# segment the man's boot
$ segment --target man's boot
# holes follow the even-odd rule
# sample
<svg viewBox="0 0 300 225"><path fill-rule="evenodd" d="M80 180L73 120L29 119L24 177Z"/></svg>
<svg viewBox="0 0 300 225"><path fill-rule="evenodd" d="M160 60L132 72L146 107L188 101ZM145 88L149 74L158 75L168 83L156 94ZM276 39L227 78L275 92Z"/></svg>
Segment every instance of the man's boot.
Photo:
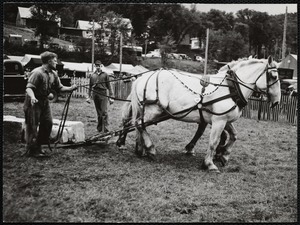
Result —
<svg viewBox="0 0 300 225"><path fill-rule="evenodd" d="M27 150L25 154L25 155L29 157L39 158L50 157L43 151L42 150L42 149L40 145L32 145L34 146L29 146L25 147L27 148Z"/></svg>

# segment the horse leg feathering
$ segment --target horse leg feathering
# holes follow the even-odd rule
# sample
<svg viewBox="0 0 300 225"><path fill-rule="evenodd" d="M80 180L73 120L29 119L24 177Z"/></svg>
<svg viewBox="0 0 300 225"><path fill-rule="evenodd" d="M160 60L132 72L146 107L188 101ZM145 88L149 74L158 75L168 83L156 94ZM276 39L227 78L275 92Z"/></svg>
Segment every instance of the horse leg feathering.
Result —
<svg viewBox="0 0 300 225"><path fill-rule="evenodd" d="M126 149L125 144L126 139L128 131L127 130L128 127L131 126L132 122L132 111L131 102L127 102L123 105L122 110L122 120L123 132L121 132L117 141L116 144L119 148L120 149ZM127 99L128 100L130 100L130 94Z"/></svg>
<svg viewBox="0 0 300 225"><path fill-rule="evenodd" d="M225 136L223 136L223 140L225 138L227 139L227 134L229 137L227 142L224 146L220 146L220 145L217 147L215 160L218 162L221 162L222 166L225 166L227 163L228 162L230 153L231 153L232 147L237 138L237 132L233 124L229 123L225 126L224 132L225 130L226 134L226 138ZM221 139L220 144L222 141L222 137L223 133L222 131Z"/></svg>
<svg viewBox="0 0 300 225"><path fill-rule="evenodd" d="M153 107L158 107L153 105L149 106L142 106L146 108L143 109L140 103L137 95L135 90L137 82L134 82L132 87L131 98L132 120L132 121L136 121L134 122L136 130L136 153L140 156L148 156L150 159L155 160L156 151L148 133L142 123L142 118L141 120L140 115L147 115L144 117L145 121L145 122L154 119L155 115L151 113ZM157 108L155 111L157 112ZM143 112L144 109L144 114Z"/></svg>
<svg viewBox="0 0 300 225"><path fill-rule="evenodd" d="M212 123L211 132L210 134L209 147L206 155L204 161L205 166L207 167L209 171L218 173L220 172L216 165L214 164L213 159L215 151L220 141L221 134L225 127L226 123L224 120L220 120Z"/></svg>

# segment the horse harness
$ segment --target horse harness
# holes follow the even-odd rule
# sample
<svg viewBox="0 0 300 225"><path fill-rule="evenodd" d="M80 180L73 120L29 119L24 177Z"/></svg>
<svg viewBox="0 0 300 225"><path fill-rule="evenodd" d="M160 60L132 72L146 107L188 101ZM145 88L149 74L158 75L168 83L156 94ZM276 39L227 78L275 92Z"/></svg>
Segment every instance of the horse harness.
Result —
<svg viewBox="0 0 300 225"><path fill-rule="evenodd" d="M272 84L268 85L270 78L270 74L269 70L276 69L276 67L267 67L257 78L254 83L245 83L238 77L234 71L229 68L224 78L220 84L213 84L206 80L201 79L200 82L202 86L202 89L199 100L196 105L178 112L174 113L169 112L160 102L159 97L158 80L159 74L162 69L157 73L156 80L156 100L150 100L146 99L147 86L150 79L155 73L155 72L150 75L147 80L143 92L143 100L139 102L142 107L142 113L141 117L142 127L145 128L144 116L145 110L145 105L157 104L170 118L175 119L179 119L183 118L193 111L199 109L200 119L202 122L204 119L202 113L204 111L214 115L223 115L228 113L233 110L238 106L241 111L248 103L247 99L243 95L239 85L240 84L253 91L261 94L266 93L269 97L269 88L280 80L276 79ZM212 92L214 92L219 86L228 87L230 92L230 93L226 95L212 100L207 102L202 102L205 90L205 88L208 84L212 84L218 87ZM232 99L235 103L235 105L226 111L221 113L217 113L212 111L205 107L214 103L224 100L229 98L233 98ZM264 73L267 72L266 77L267 91L265 92L261 90L253 89L244 84L255 84ZM190 88L177 78L178 77L169 71L172 74L190 91L196 94L199 94L190 89ZM225 79L229 81L227 86L222 84ZM185 113L184 115L178 117L174 115L180 114Z"/></svg>

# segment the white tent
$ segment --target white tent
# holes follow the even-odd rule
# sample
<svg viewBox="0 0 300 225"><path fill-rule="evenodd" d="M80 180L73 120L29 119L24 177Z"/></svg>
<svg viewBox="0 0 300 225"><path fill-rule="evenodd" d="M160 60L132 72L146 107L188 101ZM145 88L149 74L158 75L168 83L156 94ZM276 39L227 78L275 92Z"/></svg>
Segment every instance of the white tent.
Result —
<svg viewBox="0 0 300 225"><path fill-rule="evenodd" d="M105 68L108 68L115 72L119 72L120 70L120 64L116 63L111 63L110 65ZM129 64L122 64L122 72L124 72L129 73L134 67L133 65Z"/></svg>
<svg viewBox="0 0 300 225"><path fill-rule="evenodd" d="M129 74L134 75L140 74L145 72L150 71L144 67L140 65L136 65L138 66L135 66L132 70L128 71Z"/></svg>
<svg viewBox="0 0 300 225"><path fill-rule="evenodd" d="M14 56L8 55L7 57L10 59L15 60L21 62L24 57L22 56Z"/></svg>
<svg viewBox="0 0 300 225"><path fill-rule="evenodd" d="M109 69L111 68L105 67L104 66L101 68L103 72L107 73L108 75L112 75L114 74L113 70ZM92 63L81 63L86 66L87 66L89 72L92 72ZM96 68L96 67L94 66L93 68L95 72Z"/></svg>
<svg viewBox="0 0 300 225"><path fill-rule="evenodd" d="M40 55L36 55L26 54L25 55L21 61L22 65L24 66L32 59L30 58L35 58L40 59L41 58Z"/></svg>
<svg viewBox="0 0 300 225"><path fill-rule="evenodd" d="M62 62L64 65L64 70L68 70L72 71L83 72L91 71L91 66L90 69L88 65L84 65L83 63L79 63L69 62L62 61Z"/></svg>
<svg viewBox="0 0 300 225"><path fill-rule="evenodd" d="M81 63L67 62L63 61L62 63L64 64L64 70L67 70L81 72L92 72L92 64L90 63ZM102 67L102 70L108 74L108 75L112 75L113 74L113 70L110 70L112 69L106 67ZM95 65L94 67L94 72L95 70Z"/></svg>

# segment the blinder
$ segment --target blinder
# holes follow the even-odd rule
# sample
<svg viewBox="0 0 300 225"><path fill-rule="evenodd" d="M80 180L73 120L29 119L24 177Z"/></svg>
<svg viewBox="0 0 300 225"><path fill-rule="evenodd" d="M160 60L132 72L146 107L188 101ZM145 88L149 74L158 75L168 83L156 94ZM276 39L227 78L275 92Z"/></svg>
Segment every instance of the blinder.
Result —
<svg viewBox="0 0 300 225"><path fill-rule="evenodd" d="M271 71L272 71L276 70L277 73L277 69L276 67L266 67L266 85L267 89L266 92L268 100L270 100L269 88L279 81L279 79L277 79L271 84L269 84L270 80L272 79L272 75Z"/></svg>

